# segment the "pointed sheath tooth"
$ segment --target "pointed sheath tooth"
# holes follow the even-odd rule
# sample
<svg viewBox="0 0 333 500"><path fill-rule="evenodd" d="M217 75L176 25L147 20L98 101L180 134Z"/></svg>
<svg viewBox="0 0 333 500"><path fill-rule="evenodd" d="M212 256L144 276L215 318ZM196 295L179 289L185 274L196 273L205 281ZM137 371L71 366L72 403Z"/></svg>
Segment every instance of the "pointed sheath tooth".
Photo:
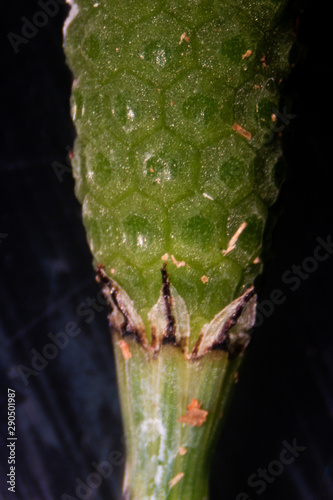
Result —
<svg viewBox="0 0 333 500"><path fill-rule="evenodd" d="M188 341L190 334L190 325L188 312L184 301L173 286L170 286L170 293L171 313L174 323L174 328L175 344L181 347L186 352ZM148 315L152 337L152 347L155 352L159 351L164 340L167 336L169 317L168 318L169 312L166 310L165 297L162 288L158 301L151 310Z"/></svg>
<svg viewBox="0 0 333 500"><path fill-rule="evenodd" d="M111 331L114 330L122 336L129 335L134 335L142 346L147 348L148 344L145 326L140 316L135 309L133 302L128 296L124 290L120 287L116 281L109 277L105 271L103 266L99 264L96 276L96 281L102 285L103 294L108 302L111 312L108 317L110 323Z"/></svg>
<svg viewBox="0 0 333 500"><path fill-rule="evenodd" d="M219 349L226 350L231 356L239 350L246 347L249 341L249 331L255 323L256 297L253 286L252 286L239 297L224 308L221 312L217 314L209 324L204 325L197 342L190 356L194 359L200 358L208 352L214 349Z"/></svg>

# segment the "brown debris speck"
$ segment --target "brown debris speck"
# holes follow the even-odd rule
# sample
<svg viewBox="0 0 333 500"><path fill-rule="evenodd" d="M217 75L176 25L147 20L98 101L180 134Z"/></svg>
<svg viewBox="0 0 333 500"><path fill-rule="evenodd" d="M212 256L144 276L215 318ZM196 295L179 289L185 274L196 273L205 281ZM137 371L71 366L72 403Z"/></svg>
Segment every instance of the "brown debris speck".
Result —
<svg viewBox="0 0 333 500"><path fill-rule="evenodd" d="M186 35L186 32L182 33L182 34L180 38L179 45L181 45L184 40L188 43L190 39L190 37Z"/></svg>
<svg viewBox="0 0 333 500"><path fill-rule="evenodd" d="M187 452L188 451L185 447L181 446L180 446L179 450L179 454L182 456L184 456Z"/></svg>
<svg viewBox="0 0 333 500"><path fill-rule="evenodd" d="M266 55L263 55L263 56L260 60L261 63L264 68L266 68L267 67L268 59Z"/></svg>
<svg viewBox="0 0 333 500"><path fill-rule="evenodd" d="M237 383L238 383L239 377L238 379L238 374L237 370L234 374L234 382Z"/></svg>
<svg viewBox="0 0 333 500"><path fill-rule="evenodd" d="M182 472L180 473L179 473L170 481L169 486L170 489L174 486L183 478L185 474Z"/></svg>
<svg viewBox="0 0 333 500"><path fill-rule="evenodd" d="M123 357L125 361L131 358L132 356L131 352L130 351L129 346L127 342L123 340L120 340L119 342L119 346L121 350Z"/></svg>
<svg viewBox="0 0 333 500"><path fill-rule="evenodd" d="M171 255L171 258L174 265L176 265L177 268L184 267L186 265L185 261L177 261L175 257L173 256L175 255Z"/></svg>
<svg viewBox="0 0 333 500"><path fill-rule="evenodd" d="M242 60L244 60L246 58L250 57L252 55L252 51L251 50L247 50L243 56L242 54Z"/></svg>
<svg viewBox="0 0 333 500"><path fill-rule="evenodd" d="M234 123L233 126L233 130L237 132L239 134L244 137L248 140L251 140L252 136L250 132L246 130L238 124Z"/></svg>
<svg viewBox="0 0 333 500"><path fill-rule="evenodd" d="M178 420L179 422L194 426L200 427L206 420L207 414L208 416L208 411L200 409L202 403L199 403L197 399L192 399L191 403L187 407L187 412L182 416Z"/></svg>
<svg viewBox="0 0 333 500"><path fill-rule="evenodd" d="M209 278L207 276L203 275L200 279L201 279L202 283L205 284L209 281Z"/></svg>
<svg viewBox="0 0 333 500"><path fill-rule="evenodd" d="M239 227L235 233L230 240L227 248L223 253L224 256L236 248L236 244L238 240L239 237L244 230L246 228L247 224L246 222L243 222Z"/></svg>

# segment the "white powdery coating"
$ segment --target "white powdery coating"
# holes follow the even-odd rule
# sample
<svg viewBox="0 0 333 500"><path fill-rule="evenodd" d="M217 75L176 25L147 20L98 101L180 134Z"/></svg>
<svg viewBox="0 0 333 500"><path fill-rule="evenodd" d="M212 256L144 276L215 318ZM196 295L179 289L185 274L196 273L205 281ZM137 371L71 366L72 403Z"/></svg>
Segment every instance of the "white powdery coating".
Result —
<svg viewBox="0 0 333 500"><path fill-rule="evenodd" d="M66 0L66 1L70 6L71 8L67 17L64 24L63 29L63 33L64 37L66 37L68 28L69 26L79 13L79 8L77 4L76 4L74 0Z"/></svg>

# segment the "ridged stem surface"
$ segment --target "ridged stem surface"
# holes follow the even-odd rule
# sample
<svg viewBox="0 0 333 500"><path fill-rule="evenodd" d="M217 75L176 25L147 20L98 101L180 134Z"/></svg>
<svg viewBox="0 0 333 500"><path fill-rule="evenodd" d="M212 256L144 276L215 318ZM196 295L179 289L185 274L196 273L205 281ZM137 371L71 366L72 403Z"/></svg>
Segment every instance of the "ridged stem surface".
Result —
<svg viewBox="0 0 333 500"><path fill-rule="evenodd" d="M126 360L116 338L114 344L127 446L127 458L124 485L124 499L133 500L208 500L209 471L212 452L222 420L229 393L235 383L234 374L240 360L229 360L226 352L214 351L196 361L186 360L180 349L171 345L164 345L158 356L150 355L134 340L126 340L132 358ZM188 411L188 405L196 406L197 401L200 425L195 425L195 411ZM192 424L178 421L187 414ZM203 413L206 421L201 421Z"/></svg>

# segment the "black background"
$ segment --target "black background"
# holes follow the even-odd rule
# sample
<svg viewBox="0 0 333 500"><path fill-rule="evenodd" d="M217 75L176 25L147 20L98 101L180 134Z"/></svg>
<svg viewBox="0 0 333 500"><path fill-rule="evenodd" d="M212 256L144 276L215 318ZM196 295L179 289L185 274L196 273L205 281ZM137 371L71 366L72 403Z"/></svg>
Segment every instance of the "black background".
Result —
<svg viewBox="0 0 333 500"><path fill-rule="evenodd" d="M67 10L65 5L26 45L21 44L16 55L7 38L7 32L21 33L23 15L30 19L40 8L34 0L13 0L3 5L1 39L1 182L0 256L1 262L0 306L1 310L0 449L0 491L4 498L37 499L60 499L63 492L75 497L76 477L85 482L94 468L91 463L104 461L113 450L123 453L121 425L112 352L104 310L96 313L92 323L77 314L77 307L88 298L95 298L98 293L80 214L80 207L73 194L73 180L66 168L60 180L51 165L56 161L64 165L75 136L69 113L71 77L62 52L62 26ZM287 96L294 99L291 122L286 133L285 153L289 166L288 178L282 190L278 209L281 213L273 234L273 242L263 277L258 285L259 303L267 305L273 290L280 289L286 298L255 330L218 446L213 466L211 500L234 500L241 491L247 492L251 499L324 500L333 498L333 426L333 350L330 320L332 301L331 283L333 255L308 276L295 291L282 281L283 274L313 255L318 236L326 240L332 233L332 170L331 155L332 133L332 70L329 17L322 4L312 2L301 16L299 38L306 49L305 59L294 70L286 89ZM76 322L82 331L38 374L29 376L27 386L17 370L18 365L30 367L34 349L40 353L50 340L47 334L61 332L69 321ZM278 458L285 439L291 444L294 439L307 449L259 495L246 483L249 476ZM7 491L6 405L7 387L15 388L17 400L16 495ZM114 472L86 497L99 500L120 499L122 466L114 466Z"/></svg>

